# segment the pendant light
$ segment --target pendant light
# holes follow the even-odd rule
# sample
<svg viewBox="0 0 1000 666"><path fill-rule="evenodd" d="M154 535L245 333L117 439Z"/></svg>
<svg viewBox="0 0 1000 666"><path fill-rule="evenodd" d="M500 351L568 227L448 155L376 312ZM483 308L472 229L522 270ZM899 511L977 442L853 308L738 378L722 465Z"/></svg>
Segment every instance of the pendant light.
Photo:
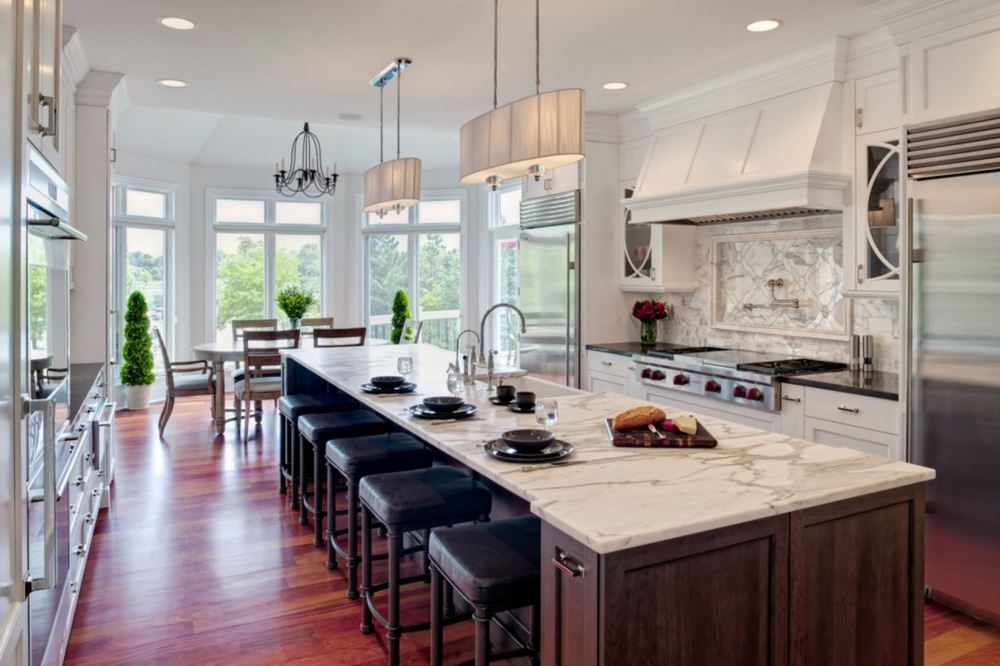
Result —
<svg viewBox="0 0 1000 666"><path fill-rule="evenodd" d="M464 184L487 183L495 190L503 180L528 175L538 180L547 171L578 161L584 157L585 140L584 131L584 90L576 88L562 89L542 93L540 83L540 17L539 0L535 0L536 74L534 95L497 107L498 16L498 0L494 0L494 60L493 109L465 124L460 131L460 179Z"/></svg>
<svg viewBox="0 0 1000 666"><path fill-rule="evenodd" d="M421 186L421 160L417 158L400 158L400 111L401 107L400 94L402 71L413 62L407 58L398 58L381 72L371 81L371 85L380 89L380 163L365 172L363 187L363 212L374 213L381 217L390 212L399 212L419 202ZM395 78L397 82L397 156L395 160L384 161L384 87Z"/></svg>

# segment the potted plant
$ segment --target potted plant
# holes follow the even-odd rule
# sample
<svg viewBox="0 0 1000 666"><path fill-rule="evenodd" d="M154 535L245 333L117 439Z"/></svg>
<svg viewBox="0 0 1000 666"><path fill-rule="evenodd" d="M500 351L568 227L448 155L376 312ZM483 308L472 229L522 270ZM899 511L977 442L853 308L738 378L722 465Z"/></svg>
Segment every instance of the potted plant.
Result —
<svg viewBox="0 0 1000 666"><path fill-rule="evenodd" d="M632 309L632 316L641 322L641 342L645 345L655 344L657 340L657 321L667 319L672 315L672 306L662 301L648 299L640 301L636 301Z"/></svg>
<svg viewBox="0 0 1000 666"><path fill-rule="evenodd" d="M312 293L303 290L293 286L284 288L278 292L276 300L279 308L288 318L292 329L298 329L300 320L316 303L315 298Z"/></svg>
<svg viewBox="0 0 1000 666"><path fill-rule="evenodd" d="M408 298L406 292L400 289L395 294L392 307L392 317L391 321L392 327L390 341L394 344L398 344L401 339L406 320L411 317Z"/></svg>
<svg viewBox="0 0 1000 666"><path fill-rule="evenodd" d="M150 325L147 313L147 303L142 293L135 291L129 295L124 319L124 343L122 351L122 366L120 376L122 384L126 387L126 397L128 410L146 409L149 405L150 387L155 378L153 371L152 341L149 330Z"/></svg>

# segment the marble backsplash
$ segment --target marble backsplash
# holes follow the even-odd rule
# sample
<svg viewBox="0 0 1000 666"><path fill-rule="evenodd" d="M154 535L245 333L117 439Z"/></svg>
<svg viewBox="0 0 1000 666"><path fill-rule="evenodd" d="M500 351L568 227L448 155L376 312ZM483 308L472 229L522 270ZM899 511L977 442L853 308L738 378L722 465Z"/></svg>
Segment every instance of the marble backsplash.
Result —
<svg viewBox="0 0 1000 666"><path fill-rule="evenodd" d="M682 344L714 345L758 351L787 353L848 363L850 355L850 343L846 340L822 339L801 334L809 332L814 322L806 321L798 322L799 329L765 332L759 330L725 330L713 327L713 273L717 268L712 259L713 240L722 237L746 234L769 234L777 237L800 230L833 231L842 229L841 215L790 220L707 226L698 231L697 246L700 288L695 292L683 294L666 294L665 298L674 306L675 317L660 324L660 340ZM843 299L843 307L853 310L853 333L861 335L872 334L875 344L875 364L878 371L899 372L899 305L895 299ZM829 303L838 302L842 284L842 271L826 270L824 274L836 282L824 298ZM784 257L774 253L774 244L766 251L770 261L800 262L802 257L796 254ZM785 289L790 293L801 291L797 285L791 284ZM736 270L735 265L720 264L725 271ZM772 263L768 269L779 272L782 266ZM719 284L724 284L731 275L721 274ZM787 270L785 276L795 275L797 270ZM837 260L842 261L840 253L833 253Z"/></svg>

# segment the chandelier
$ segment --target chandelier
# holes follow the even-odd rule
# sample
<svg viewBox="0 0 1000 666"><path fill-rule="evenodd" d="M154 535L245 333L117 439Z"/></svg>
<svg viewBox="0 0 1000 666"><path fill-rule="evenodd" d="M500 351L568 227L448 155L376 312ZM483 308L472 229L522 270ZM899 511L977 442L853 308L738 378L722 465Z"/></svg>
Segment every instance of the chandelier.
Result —
<svg viewBox="0 0 1000 666"><path fill-rule="evenodd" d="M487 183L495 190L506 179L529 175L537 181L547 171L578 161L584 157L585 136L584 131L584 90L576 88L541 92L540 77L540 19L539 0L535 0L535 95L497 107L498 19L498 0L494 0L494 34L493 109L463 125L460 134L460 179L464 184Z"/></svg>
<svg viewBox="0 0 1000 666"><path fill-rule="evenodd" d="M276 163L274 178L276 190L279 194L290 197L301 194L311 198L319 198L327 195L332 196L336 188L338 178L335 162L329 175L323 165L322 150L318 137L310 131L309 123L305 122L302 130L293 140L289 162L289 170L286 170L285 161L282 157L280 164Z"/></svg>
<svg viewBox="0 0 1000 666"><path fill-rule="evenodd" d="M372 79L371 85L380 89L380 163L365 172L363 183L363 213L374 213L381 218L390 211L397 212L419 203L421 185L421 160L417 158L400 158L400 94L402 71L413 62L407 58L398 58ZM397 83L397 106L396 159L384 162L384 87L395 78Z"/></svg>

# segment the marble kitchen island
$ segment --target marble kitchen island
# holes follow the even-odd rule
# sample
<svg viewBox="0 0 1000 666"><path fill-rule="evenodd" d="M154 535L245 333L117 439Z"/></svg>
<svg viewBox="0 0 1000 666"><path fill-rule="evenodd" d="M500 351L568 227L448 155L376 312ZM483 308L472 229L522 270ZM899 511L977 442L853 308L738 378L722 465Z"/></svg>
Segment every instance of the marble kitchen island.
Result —
<svg viewBox="0 0 1000 666"><path fill-rule="evenodd" d="M482 444L507 429L534 426L533 417L490 405L484 383L467 390L467 400L480 406L476 419L438 424L410 417L405 409L430 395L446 394L446 367L454 354L426 345L284 351L286 393L328 389L342 391L434 448L443 463L465 466L493 486L502 506L522 507L542 518L542 647L544 664L633 664L922 663L923 543L923 485L934 476L933 470L804 441L708 417L699 418L720 442L716 449L640 449L611 447L603 419L640 402L624 395L563 392L559 397L559 421L552 430L577 449L567 464L528 466L497 461L483 453ZM376 374L395 374L397 357L413 356L415 394L378 397L361 392L360 385Z"/></svg>

